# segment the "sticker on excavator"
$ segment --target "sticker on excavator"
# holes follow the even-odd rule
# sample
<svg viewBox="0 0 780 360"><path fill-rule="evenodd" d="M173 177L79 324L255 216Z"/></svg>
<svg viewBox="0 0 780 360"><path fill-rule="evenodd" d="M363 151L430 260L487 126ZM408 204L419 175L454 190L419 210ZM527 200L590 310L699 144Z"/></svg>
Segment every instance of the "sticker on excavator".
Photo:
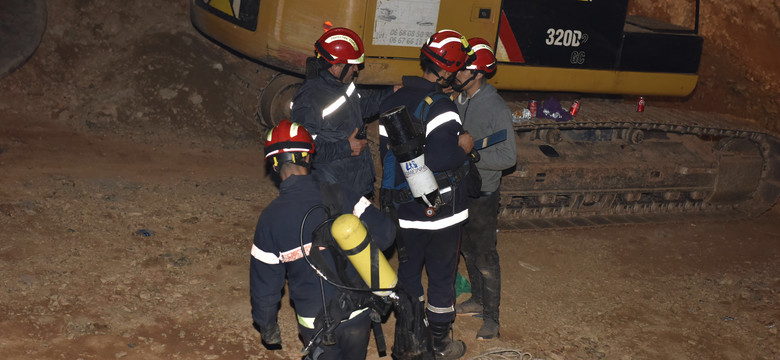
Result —
<svg viewBox="0 0 780 360"><path fill-rule="evenodd" d="M377 0L373 37L373 45L382 45L419 47L427 40L430 35L436 32L440 1L422 0Z"/></svg>

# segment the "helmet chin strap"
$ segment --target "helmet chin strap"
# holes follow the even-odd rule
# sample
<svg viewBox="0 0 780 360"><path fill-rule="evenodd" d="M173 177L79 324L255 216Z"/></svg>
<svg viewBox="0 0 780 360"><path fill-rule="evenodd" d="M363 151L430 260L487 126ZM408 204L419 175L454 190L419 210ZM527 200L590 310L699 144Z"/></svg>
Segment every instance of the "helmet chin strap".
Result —
<svg viewBox="0 0 780 360"><path fill-rule="evenodd" d="M445 88L451 85L457 73L457 72L450 73L450 77L444 77L439 74L439 72L435 73L436 77L436 83L443 88Z"/></svg>
<svg viewBox="0 0 780 360"><path fill-rule="evenodd" d="M476 78L477 74L476 72L472 71L472 76L470 77L464 82L460 84L453 83L452 86L453 90L460 92L473 80Z"/></svg>
<svg viewBox="0 0 780 360"><path fill-rule="evenodd" d="M349 64L344 64L344 66L338 79L339 81L343 82L344 79L348 72L351 65Z"/></svg>

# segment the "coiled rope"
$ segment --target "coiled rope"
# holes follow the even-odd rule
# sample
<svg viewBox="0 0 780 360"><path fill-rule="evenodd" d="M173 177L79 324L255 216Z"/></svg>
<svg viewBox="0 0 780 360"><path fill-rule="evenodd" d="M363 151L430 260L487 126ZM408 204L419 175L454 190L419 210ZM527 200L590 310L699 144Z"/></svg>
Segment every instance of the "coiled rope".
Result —
<svg viewBox="0 0 780 360"><path fill-rule="evenodd" d="M475 357L474 357L469 360L541 360L533 357L530 353L521 350L509 349L491 349L484 353Z"/></svg>

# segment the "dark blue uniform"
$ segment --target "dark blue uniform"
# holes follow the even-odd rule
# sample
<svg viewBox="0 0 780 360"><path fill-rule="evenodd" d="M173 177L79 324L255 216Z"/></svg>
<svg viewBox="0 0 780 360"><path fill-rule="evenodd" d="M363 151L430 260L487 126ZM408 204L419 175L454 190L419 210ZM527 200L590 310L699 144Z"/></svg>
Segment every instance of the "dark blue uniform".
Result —
<svg viewBox="0 0 780 360"><path fill-rule="evenodd" d="M423 267L427 268L428 280L427 298L428 296L427 313L428 319L433 322L448 322L454 320L454 282L457 265L461 225L468 217L466 186L450 186L439 184L440 193L452 192L452 200L440 208L433 217L425 216L425 207L414 200L396 205L399 222L401 240L407 251L408 260L399 264L399 281L416 296L422 297L424 293L421 281ZM457 108L451 100L446 98L433 102L422 122L425 128L425 165L434 172L454 171L463 166L467 159L466 154L458 144L458 139L463 130ZM415 122L420 120L415 112L419 105L426 97L437 89L435 84L420 77L407 76L402 79L403 87L387 98L380 106L380 111L384 112L404 104ZM387 154L387 135L380 123L380 149L383 160ZM394 186L406 182L396 159Z"/></svg>
<svg viewBox="0 0 780 360"><path fill-rule="evenodd" d="M380 101L393 91L389 88L379 91L357 89L354 83L344 84L327 71L323 69L316 78L307 79L293 98L292 111L292 120L304 126L314 138L316 152L313 158L312 173L328 183L342 183L360 194L373 193L375 176L373 161L368 147L357 156L351 156L352 151L348 139L350 135L356 128L361 129L364 124L364 118L377 114Z"/></svg>
<svg viewBox="0 0 780 360"><path fill-rule="evenodd" d="M270 203L262 213L258 221L251 253L250 285L253 321L263 329L277 322L278 308L286 275L288 282L289 294L296 310L300 331L307 343L314 334L314 319L323 308L322 290L327 301L334 299L340 291L325 281L322 289L319 277L302 257L300 233L300 225L306 213L313 207L324 204L320 187L312 175L294 175L281 182L279 196ZM329 346L320 359L365 359L370 329L369 310L363 310L352 319L339 325L336 331L338 341L335 346ZM395 225L367 200L342 186L342 212L355 214L362 220L371 234L376 245L381 249L386 249L392 244L395 234ZM315 209L307 218L303 233L303 243L305 247L311 247L313 229L326 219L324 211ZM350 264L349 269L352 274L357 274Z"/></svg>

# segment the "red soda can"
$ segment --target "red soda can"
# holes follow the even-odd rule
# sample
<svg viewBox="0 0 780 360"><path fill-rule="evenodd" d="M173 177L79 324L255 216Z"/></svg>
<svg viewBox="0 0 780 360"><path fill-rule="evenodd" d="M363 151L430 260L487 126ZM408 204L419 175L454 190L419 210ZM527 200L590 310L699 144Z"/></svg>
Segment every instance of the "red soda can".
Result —
<svg viewBox="0 0 780 360"><path fill-rule="evenodd" d="M637 112L643 112L646 104L645 101L644 97L639 96L636 109Z"/></svg>
<svg viewBox="0 0 780 360"><path fill-rule="evenodd" d="M529 104L528 108L531 114L531 117L534 118L537 116L538 105L538 101L536 100L531 100L530 102L529 100Z"/></svg>
<svg viewBox="0 0 780 360"><path fill-rule="evenodd" d="M575 100L571 105L569 112L572 116L576 116L579 111L580 107L580 102L579 100Z"/></svg>

